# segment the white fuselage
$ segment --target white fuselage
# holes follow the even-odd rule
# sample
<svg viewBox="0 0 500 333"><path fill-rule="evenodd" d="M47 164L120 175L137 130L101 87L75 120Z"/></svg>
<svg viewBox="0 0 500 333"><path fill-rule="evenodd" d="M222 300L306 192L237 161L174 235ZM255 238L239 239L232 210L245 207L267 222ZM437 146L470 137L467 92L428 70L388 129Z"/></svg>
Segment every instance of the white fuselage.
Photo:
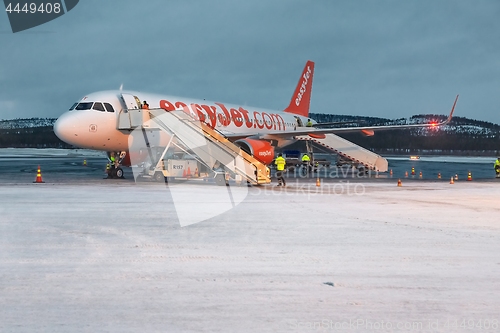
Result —
<svg viewBox="0 0 500 333"><path fill-rule="evenodd" d="M305 126L308 118L281 111L276 111L250 107L244 107L223 103L179 97L127 91L103 91L90 94L84 97L69 110L59 117L54 126L55 133L62 140L77 147L108 151L127 151L130 130L118 130L118 119L120 113L127 109L141 108L141 103L147 101L150 109L157 108L162 108L168 111L180 109L225 134L240 134L246 136L284 131L292 131L298 126Z"/></svg>

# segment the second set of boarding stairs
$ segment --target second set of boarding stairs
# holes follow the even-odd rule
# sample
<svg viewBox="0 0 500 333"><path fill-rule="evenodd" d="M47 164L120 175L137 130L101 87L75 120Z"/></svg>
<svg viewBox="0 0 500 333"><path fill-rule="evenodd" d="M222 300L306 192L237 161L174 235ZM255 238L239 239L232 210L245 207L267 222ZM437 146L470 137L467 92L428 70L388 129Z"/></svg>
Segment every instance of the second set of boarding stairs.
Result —
<svg viewBox="0 0 500 333"><path fill-rule="evenodd" d="M338 136L330 133L325 135L325 138L314 138L308 135L297 136L295 139L314 142L329 150L333 151L339 155L348 159L359 165L361 165L370 170L381 172L386 172L388 169L388 162L385 158Z"/></svg>

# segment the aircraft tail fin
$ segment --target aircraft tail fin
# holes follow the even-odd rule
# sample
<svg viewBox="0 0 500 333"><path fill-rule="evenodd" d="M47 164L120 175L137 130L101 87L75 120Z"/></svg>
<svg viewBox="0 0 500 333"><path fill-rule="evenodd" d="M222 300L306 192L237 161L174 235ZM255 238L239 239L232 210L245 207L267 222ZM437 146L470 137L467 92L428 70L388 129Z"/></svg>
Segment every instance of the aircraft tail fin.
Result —
<svg viewBox="0 0 500 333"><path fill-rule="evenodd" d="M303 71L289 105L284 111L290 113L302 116L307 117L309 113L309 109L312 86L314 70L314 62L309 60L306 64Z"/></svg>

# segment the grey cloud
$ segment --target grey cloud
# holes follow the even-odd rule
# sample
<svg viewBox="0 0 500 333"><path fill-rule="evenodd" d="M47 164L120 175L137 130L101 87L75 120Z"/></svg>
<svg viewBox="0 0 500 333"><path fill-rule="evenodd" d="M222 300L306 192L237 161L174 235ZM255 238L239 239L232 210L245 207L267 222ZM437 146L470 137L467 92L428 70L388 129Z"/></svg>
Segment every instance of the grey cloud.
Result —
<svg viewBox="0 0 500 333"><path fill-rule="evenodd" d="M127 0L115 2L83 0L69 13L42 26L15 35L8 32L7 18L0 15L0 38L3 50L0 54L0 118L25 117L57 117L78 98L92 91L118 88L122 82L126 89L166 93L278 109L284 108L288 103L305 61L311 59L317 63L310 111L400 118L419 113L448 113L456 93L461 94L457 115L499 123L500 55L499 21L500 3L492 1L458 1L448 2L426 1L280 1L276 0L244 2L226 0L210 1L168 1L152 0L143 2Z"/></svg>

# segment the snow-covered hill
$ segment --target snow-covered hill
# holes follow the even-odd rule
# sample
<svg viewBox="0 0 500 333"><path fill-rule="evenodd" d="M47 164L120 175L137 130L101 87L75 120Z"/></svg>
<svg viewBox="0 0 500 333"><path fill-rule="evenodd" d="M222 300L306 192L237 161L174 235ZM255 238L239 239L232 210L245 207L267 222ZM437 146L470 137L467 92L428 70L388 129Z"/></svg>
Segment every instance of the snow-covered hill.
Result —
<svg viewBox="0 0 500 333"><path fill-rule="evenodd" d="M52 126L56 120L56 118L27 118L23 119L1 120L0 123L0 129L13 129L28 128L41 127Z"/></svg>

